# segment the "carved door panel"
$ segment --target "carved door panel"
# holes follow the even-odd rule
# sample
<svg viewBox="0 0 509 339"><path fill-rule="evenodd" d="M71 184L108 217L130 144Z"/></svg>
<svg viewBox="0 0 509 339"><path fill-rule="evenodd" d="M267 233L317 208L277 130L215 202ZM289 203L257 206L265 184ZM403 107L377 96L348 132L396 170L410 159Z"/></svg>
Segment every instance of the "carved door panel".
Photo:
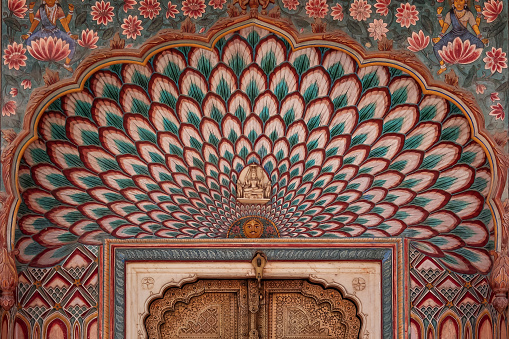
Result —
<svg viewBox="0 0 509 339"><path fill-rule="evenodd" d="M144 321L149 339L210 339L214 338L229 339L243 338L248 339L349 339L358 338L360 330L360 319L357 315L357 306L351 301L343 298L340 292L333 288L327 288L302 280L264 280L259 287L258 282L254 280L202 280L182 286L169 288L162 297L153 301L149 307L150 313Z"/></svg>
<svg viewBox="0 0 509 339"><path fill-rule="evenodd" d="M357 315L357 306L351 301L343 298L338 290L331 288L324 288L317 284L313 284L303 280L267 280L262 283L263 293L262 304L260 308L259 319L260 338L295 339L328 339L332 338L343 339L359 338L360 326L360 319Z"/></svg>
<svg viewBox="0 0 509 339"><path fill-rule="evenodd" d="M163 297L152 302L150 306L150 314L144 321L149 339L194 339L198 338L205 339L227 339L248 338L247 280L201 280L194 283L184 285L182 288L170 288L165 292Z"/></svg>

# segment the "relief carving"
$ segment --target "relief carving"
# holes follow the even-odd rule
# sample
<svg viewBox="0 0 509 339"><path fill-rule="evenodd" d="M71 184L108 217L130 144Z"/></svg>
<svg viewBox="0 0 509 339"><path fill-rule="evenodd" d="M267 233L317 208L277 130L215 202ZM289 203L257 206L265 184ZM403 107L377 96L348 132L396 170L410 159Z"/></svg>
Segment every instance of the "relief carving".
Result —
<svg viewBox="0 0 509 339"><path fill-rule="evenodd" d="M503 202L504 212L502 218L502 244L501 251L497 255L490 277L490 284L496 297L492 300L492 303L499 313L503 314L509 303L508 297L509 287L509 255L508 251L509 235L509 199Z"/></svg>

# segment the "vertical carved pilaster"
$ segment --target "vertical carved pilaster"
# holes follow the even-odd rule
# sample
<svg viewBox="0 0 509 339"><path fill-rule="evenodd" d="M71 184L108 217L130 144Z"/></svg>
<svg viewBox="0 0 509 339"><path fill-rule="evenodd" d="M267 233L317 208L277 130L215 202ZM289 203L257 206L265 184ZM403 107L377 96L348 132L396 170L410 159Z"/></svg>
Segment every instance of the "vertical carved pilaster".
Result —
<svg viewBox="0 0 509 339"><path fill-rule="evenodd" d="M0 298L0 303L3 308L7 311L11 309L15 302L15 290L17 285L18 279L15 263L14 256L12 252L7 251L7 248L3 247L0 250L0 288L2 291Z"/></svg>
<svg viewBox="0 0 509 339"><path fill-rule="evenodd" d="M508 246L509 224L509 199L504 201L503 208L504 206L504 212L502 218L502 243L501 250L498 254L493 267L490 278L490 284L494 292L495 297L492 303L499 313L503 313L509 303L508 297L509 287L509 259Z"/></svg>

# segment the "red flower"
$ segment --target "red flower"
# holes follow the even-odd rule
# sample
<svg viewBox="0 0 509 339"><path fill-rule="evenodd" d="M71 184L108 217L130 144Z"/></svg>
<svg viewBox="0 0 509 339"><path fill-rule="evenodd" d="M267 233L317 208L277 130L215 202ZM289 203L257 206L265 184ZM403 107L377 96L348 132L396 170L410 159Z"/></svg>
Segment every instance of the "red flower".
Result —
<svg viewBox="0 0 509 339"><path fill-rule="evenodd" d="M401 24L401 27L410 27L410 25L416 25L416 23L419 19L418 15L419 13L416 9L416 5L411 5L408 3L404 3L406 4L401 4L400 8L397 8L396 18L397 16L397 18L396 22Z"/></svg>
<svg viewBox="0 0 509 339"><path fill-rule="evenodd" d="M507 67L507 61L506 54L504 51L503 53L501 48L496 49L492 46L492 50L486 52L486 57L482 60L486 63L485 65L485 69L491 69L492 74L496 72L502 73L502 69L508 68Z"/></svg>
<svg viewBox="0 0 509 339"><path fill-rule="evenodd" d="M305 6L307 15L312 18L324 18L328 11L328 6L326 2L326 0L309 0Z"/></svg>
<svg viewBox="0 0 509 339"><path fill-rule="evenodd" d="M490 97L491 101L499 101L502 99L500 99L498 94L499 94L498 92L494 92L490 94Z"/></svg>
<svg viewBox="0 0 509 339"><path fill-rule="evenodd" d="M153 19L154 17L158 16L161 9L160 4L157 0L141 0L139 10L141 15L145 18Z"/></svg>
<svg viewBox="0 0 509 339"><path fill-rule="evenodd" d="M10 116L15 114L15 111L17 106L15 101L7 101L3 107L2 108L2 116Z"/></svg>
<svg viewBox="0 0 509 339"><path fill-rule="evenodd" d="M290 10L296 10L298 5L299 5L299 1L297 0L283 0L284 7L289 9Z"/></svg>
<svg viewBox="0 0 509 339"><path fill-rule="evenodd" d="M91 49L94 49L98 47L95 45L99 38L97 33L92 30L89 30L87 27L86 31L82 29L81 39L78 40L78 44L83 47Z"/></svg>
<svg viewBox="0 0 509 339"><path fill-rule="evenodd" d="M425 36L422 30L420 30L418 34L414 32L412 32L412 36L407 38L409 45L407 48L411 51L416 52L418 52L422 50L428 46L430 41L430 37L429 36Z"/></svg>
<svg viewBox="0 0 509 339"><path fill-rule="evenodd" d="M15 16L22 19L25 17L25 14L28 9L26 5L26 0L8 0L8 8L11 13Z"/></svg>
<svg viewBox="0 0 509 339"><path fill-rule="evenodd" d="M141 20L138 20L137 16L132 17L134 16L129 15L128 18L124 18L124 23L120 26L123 30L122 34L126 35L128 39L129 38L135 39L139 34L141 37L141 30L143 29L141 25Z"/></svg>
<svg viewBox="0 0 509 339"><path fill-rule="evenodd" d="M204 32L205 31L205 27L202 27L199 31L200 34Z"/></svg>
<svg viewBox="0 0 509 339"><path fill-rule="evenodd" d="M169 1L168 4L168 9L166 13L166 18L168 19L170 17L175 18L175 14L177 14L180 12L176 9L177 5L172 5L171 1Z"/></svg>
<svg viewBox="0 0 509 339"><path fill-rule="evenodd" d="M479 94L484 94L485 90L486 90L486 86L482 84L478 84L477 82L476 87L476 93Z"/></svg>
<svg viewBox="0 0 509 339"><path fill-rule="evenodd" d="M392 0L377 0L377 2L374 6L376 9L376 13L378 13L382 15L382 16L386 16L388 13L388 6L390 5L391 1Z"/></svg>
<svg viewBox="0 0 509 339"><path fill-rule="evenodd" d="M384 23L382 19L379 20L375 19L374 22L369 24L368 32L370 32L369 36L371 37L375 40L381 40L382 37L386 37L386 33L388 32L387 25L387 23Z"/></svg>
<svg viewBox="0 0 509 339"><path fill-rule="evenodd" d="M495 104L497 105L490 105L491 111L489 114L491 116L495 116L495 119L498 120L504 120L505 116L505 111L504 113L503 106L499 103Z"/></svg>
<svg viewBox="0 0 509 339"><path fill-rule="evenodd" d="M459 37L456 37L452 43L450 42L438 52L443 61L450 64L467 64L477 60L482 52L482 48L476 48L476 45L471 45L469 40L462 41Z"/></svg>
<svg viewBox="0 0 509 339"><path fill-rule="evenodd" d="M331 11L331 16L332 14L334 20L338 20L342 21L344 18L343 7L338 3L333 7L331 7L332 13Z"/></svg>
<svg viewBox="0 0 509 339"><path fill-rule="evenodd" d="M92 14L92 19L97 21L97 24L100 24L107 25L108 23L113 21L114 12L113 14L114 7L110 6L110 2L104 2L104 0L101 0L101 2L96 1L96 5L92 7L91 16Z"/></svg>
<svg viewBox="0 0 509 339"><path fill-rule="evenodd" d="M138 4L136 0L124 0L124 2L123 9L125 13L129 12L127 11L134 8L134 5Z"/></svg>
<svg viewBox="0 0 509 339"><path fill-rule="evenodd" d="M21 84L26 91L27 87L29 89L31 89L32 85L31 81L28 79L24 79L21 83Z"/></svg>
<svg viewBox="0 0 509 339"><path fill-rule="evenodd" d="M482 13L487 21L487 23L490 23L497 19L498 15L502 12L503 8L503 2L498 0L487 0L489 1L485 1L484 6Z"/></svg>
<svg viewBox="0 0 509 339"><path fill-rule="evenodd" d="M26 50L22 44L18 44L14 41L12 45L8 45L4 52L3 59L4 57L4 65L8 65L8 68L11 69L13 68L17 70L21 67L26 65L25 60L28 58L25 54Z"/></svg>
<svg viewBox="0 0 509 339"><path fill-rule="evenodd" d="M206 6L204 2L204 0L186 0L182 2L182 8L181 10L183 11L184 15L188 16L191 18L197 19L198 17L202 17L202 15L205 11Z"/></svg>
<svg viewBox="0 0 509 339"><path fill-rule="evenodd" d="M349 10L350 12L350 16L354 19L358 21L363 21L370 17L371 12L371 5L366 2L368 1L362 0L354 0L354 1L351 5Z"/></svg>
<svg viewBox="0 0 509 339"><path fill-rule="evenodd" d="M66 58L70 53L69 44L63 40L59 38L53 37L46 37L31 42L31 45L27 47L29 53L36 59L42 61L52 61L57 62L62 60Z"/></svg>
<svg viewBox="0 0 509 339"><path fill-rule="evenodd" d="M209 5L209 6L213 6L214 9L223 9L223 6L226 2L226 0L210 0Z"/></svg>
<svg viewBox="0 0 509 339"><path fill-rule="evenodd" d="M18 89L13 87L13 89L12 87L9 93L12 97L16 97L18 93Z"/></svg>

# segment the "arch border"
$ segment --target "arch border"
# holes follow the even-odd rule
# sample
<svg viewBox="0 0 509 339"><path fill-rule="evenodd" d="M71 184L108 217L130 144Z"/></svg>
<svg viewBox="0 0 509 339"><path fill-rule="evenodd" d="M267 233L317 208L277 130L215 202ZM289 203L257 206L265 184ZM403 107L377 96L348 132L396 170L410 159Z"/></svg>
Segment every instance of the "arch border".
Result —
<svg viewBox="0 0 509 339"><path fill-rule="evenodd" d="M14 246L14 235L16 223L16 214L21 202L18 178L19 163L26 148L37 139L36 129L42 114L52 102L65 95L82 90L87 79L100 69L113 64L128 63L144 65L157 53L170 48L185 46L205 48L209 50L213 48L219 39L240 29L252 26L263 28L277 34L289 42L292 49L296 50L308 47L327 47L342 51L353 57L360 67L380 65L397 68L407 73L419 83L424 94L432 94L445 98L458 106L468 120L472 134L472 139L480 144L487 156L492 172L490 188L486 202L492 212L495 234L495 248L501 249L501 219L503 207L500 199L505 185L507 166L502 160L503 152L484 127L484 117L472 94L469 92L435 80L427 68L413 53L404 50L379 52L367 52L359 43L340 31L328 32L320 34L298 34L290 22L283 19L276 19L261 15L256 18L246 15L233 18L222 18L205 35L168 30L163 31L147 41L138 49L105 49L93 51L80 65L72 77L58 82L45 88L39 88L32 93L24 118L22 131L6 148L2 155L2 175L6 191L3 200L2 212L0 216L0 244L4 243L8 249L12 250Z"/></svg>

